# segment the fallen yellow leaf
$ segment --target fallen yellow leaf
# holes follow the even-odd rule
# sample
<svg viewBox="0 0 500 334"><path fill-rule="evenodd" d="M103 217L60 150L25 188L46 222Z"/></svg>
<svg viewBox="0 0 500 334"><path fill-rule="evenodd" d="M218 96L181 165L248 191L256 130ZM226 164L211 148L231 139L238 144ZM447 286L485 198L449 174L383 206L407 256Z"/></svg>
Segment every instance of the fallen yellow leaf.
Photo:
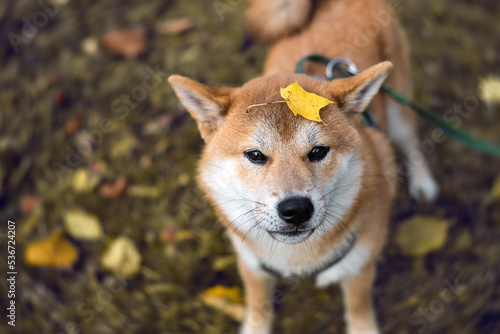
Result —
<svg viewBox="0 0 500 334"><path fill-rule="evenodd" d="M218 285L214 287L209 289L208 289L201 294L200 297L206 304L219 310L230 316L236 320L241 321L243 320L245 312L245 308L243 304L243 298L241 289L237 287L226 287Z"/></svg>
<svg viewBox="0 0 500 334"><path fill-rule="evenodd" d="M80 168L75 171L73 178L72 186L75 191L79 193L88 192L92 191L96 187L100 180L100 176L96 174L92 173L88 170L83 168Z"/></svg>
<svg viewBox="0 0 500 334"><path fill-rule="evenodd" d="M285 100L288 106L295 115L300 115L307 119L325 124L321 119L319 113L322 108L334 102L310 92L306 91L296 82L284 88L280 88L280 94Z"/></svg>
<svg viewBox="0 0 500 334"><path fill-rule="evenodd" d="M217 285L204 291L202 295L207 296L213 296L221 298L230 303L243 303L243 295L241 289L237 287L228 287Z"/></svg>
<svg viewBox="0 0 500 334"><path fill-rule="evenodd" d="M440 249L446 243L448 226L448 222L438 217L422 216L415 216L401 223L396 233L395 240L403 254L416 257L423 256L432 251Z"/></svg>
<svg viewBox="0 0 500 334"><path fill-rule="evenodd" d="M488 78L480 80L479 91L481 99L488 103L500 103L500 78L495 76L489 76Z"/></svg>
<svg viewBox="0 0 500 334"><path fill-rule="evenodd" d="M114 239L101 256L101 264L107 269L112 270L122 277L130 277L135 275L140 271L142 258L135 244L128 238L122 236Z"/></svg>
<svg viewBox="0 0 500 334"><path fill-rule="evenodd" d="M30 244L26 249L25 254L25 263L34 266L40 266L60 268L69 268L74 264L78 257L77 249L64 237L61 230L57 230L51 235L47 239Z"/></svg>
<svg viewBox="0 0 500 334"><path fill-rule="evenodd" d="M218 271L222 271L236 264L237 260L236 255L232 255L224 256L215 258L213 264L213 268Z"/></svg>
<svg viewBox="0 0 500 334"><path fill-rule="evenodd" d="M130 186L127 190L127 195L131 196L140 197L158 198L161 194L161 191L159 187L151 186L133 185L135 186Z"/></svg>
<svg viewBox="0 0 500 334"><path fill-rule="evenodd" d="M93 240L99 239L103 236L103 232L98 218L94 215L80 210L68 210L65 214L65 229L67 233L71 236L76 239Z"/></svg>
<svg viewBox="0 0 500 334"><path fill-rule="evenodd" d="M181 242L193 239L196 237L196 232L192 230L178 230L180 231L176 231L175 238L175 239L177 242Z"/></svg>

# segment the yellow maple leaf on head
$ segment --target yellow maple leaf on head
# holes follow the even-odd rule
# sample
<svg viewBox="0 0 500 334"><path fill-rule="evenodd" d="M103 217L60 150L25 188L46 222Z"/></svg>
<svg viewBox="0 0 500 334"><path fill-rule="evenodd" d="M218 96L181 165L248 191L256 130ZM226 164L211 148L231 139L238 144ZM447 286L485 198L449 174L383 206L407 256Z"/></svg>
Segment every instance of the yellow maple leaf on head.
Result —
<svg viewBox="0 0 500 334"><path fill-rule="evenodd" d="M285 100L289 108L291 109L295 116L299 114L305 118L313 121L320 122L326 125L321 119L319 114L320 110L329 104L334 103L334 102L310 92L306 91L296 82L284 88L280 88L280 94Z"/></svg>

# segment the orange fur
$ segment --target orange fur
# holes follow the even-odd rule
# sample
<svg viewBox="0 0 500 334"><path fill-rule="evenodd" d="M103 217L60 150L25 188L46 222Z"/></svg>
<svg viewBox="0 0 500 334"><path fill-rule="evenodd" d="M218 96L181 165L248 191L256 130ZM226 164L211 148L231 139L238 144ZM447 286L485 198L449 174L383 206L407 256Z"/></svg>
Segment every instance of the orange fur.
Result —
<svg viewBox="0 0 500 334"><path fill-rule="evenodd" d="M169 80L181 100L198 124L202 136L207 144L202 156L198 182L227 229L239 256L238 265L246 290L247 314L242 329L243 334L269 334L272 326L272 288L276 279L262 269L261 264L287 275L307 275L327 264L350 232L356 235L355 245L341 261L318 275L316 284L323 285L340 280L343 288L349 334L378 333L370 292L375 273L375 261L384 243L392 198L395 192L396 171L393 152L388 139L383 133L362 124L360 113L372 102L372 109L384 132L391 134L390 122L385 111L389 104L385 97L376 93L392 67L390 60L396 68L387 80L408 95L411 91L406 46L397 22L384 0L320 0L316 1L250 0L246 16L249 30L262 40L272 44L263 77L252 80L239 88L210 88L184 77L171 76ZM343 56L351 58L363 72L354 77L330 82L316 80L306 75L291 74L300 58L311 53L321 53L331 57ZM247 111L248 106L281 100L280 89L296 81L307 91L336 101L321 110L321 117L327 126L294 115L284 103L258 106ZM298 241L287 235L289 227L276 213L278 204L292 195L310 198L316 211L305 224L311 229L299 233ZM400 117L409 131L398 139L403 148L410 150L407 141L415 136L415 120L408 110L402 109ZM317 145L329 147L330 151L320 162L313 162L308 156ZM364 40L361 48L358 44L366 25L379 24L377 33ZM245 152L257 150L267 158L263 164L251 162ZM308 63L306 73L320 75L324 68ZM284 234L283 241L276 241L273 233ZM337 211L328 211L332 205Z"/></svg>
<svg viewBox="0 0 500 334"><path fill-rule="evenodd" d="M229 160L238 162L231 168L237 179L258 200L263 184L274 199L302 191L308 193L315 187L329 183L341 169L339 156L356 153L360 160L356 165L363 165L359 181L362 186L334 229L326 229L309 244L300 243L288 246L289 253L310 254L314 259L297 255L277 265L290 268L291 272L306 273L311 269L311 265L318 266L330 257L327 251L340 242L345 232L351 229L356 229L358 244L364 245L370 254L367 263L372 263L383 245L391 200L394 193L394 184L387 183L388 179L394 178L393 154L386 138L376 130L363 127L359 111L364 109L368 100L361 103L357 96L375 77L382 81L391 67L389 63L382 63L354 77L330 82L321 82L304 75L280 74L255 79L240 88L214 90L183 77L171 76L169 80L199 125L207 144L201 160L199 183L219 216L228 229L235 244L244 243L258 258L266 259L270 250L262 245L259 239L240 229L240 221L230 219L224 208L226 201L221 201L213 190L212 179L219 177L215 174L205 175L219 161ZM322 110L321 115L327 126L295 116L284 103L253 108L247 113L247 107L253 104L280 100L279 89L297 81L306 90L336 101ZM263 322L255 325L248 323L254 318L251 314L257 312L265 300L271 300L270 292L262 288L273 280L267 273L251 268L240 259L239 265L247 293L248 318L244 325L247 333L266 333L273 315L263 311ZM312 144L303 138L306 131L317 131L319 141L331 147L334 152L325 164L311 164L305 157ZM269 162L262 168L247 164L242 152L257 145L269 158ZM258 144L253 134L262 131L269 135L264 143ZM207 121L202 114L210 114L212 119ZM195 102L187 102L185 97L190 98ZM210 128L209 135L202 132ZM228 95L221 96L222 91Z"/></svg>
<svg viewBox="0 0 500 334"><path fill-rule="evenodd" d="M386 59L394 64L394 69L386 82L408 97L412 98L412 87L407 44L395 14L398 9L389 8L385 0L316 0L314 4L310 20L301 21L303 25L281 34L283 38L266 40L271 46L265 67L264 74L293 72L298 61L303 57L312 53L319 53L331 57L348 57L362 70ZM406 157L408 167L410 193L415 199L432 201L438 195L438 186L434 181L422 154L416 145L418 141L416 134L417 122L415 113L407 106L398 106L386 96L379 94L372 101L372 110L379 125ZM265 16L255 16L247 24L259 30L258 37L266 27L274 24L274 20L267 20ZM324 67L316 64L309 64L306 68L306 73L320 75L324 75ZM254 7L261 7L270 2L280 2L281 0L254 0L249 2L248 12L252 12ZM304 11L300 4L291 1L289 11ZM387 110L389 106L394 110L390 127ZM274 28L268 28L269 36L273 36Z"/></svg>
<svg viewBox="0 0 500 334"><path fill-rule="evenodd" d="M249 5L245 14L246 22L246 27L249 33L256 39L262 42L268 43L284 37L296 32L303 28L309 21L313 5L310 0L278 0L272 1L248 0Z"/></svg>

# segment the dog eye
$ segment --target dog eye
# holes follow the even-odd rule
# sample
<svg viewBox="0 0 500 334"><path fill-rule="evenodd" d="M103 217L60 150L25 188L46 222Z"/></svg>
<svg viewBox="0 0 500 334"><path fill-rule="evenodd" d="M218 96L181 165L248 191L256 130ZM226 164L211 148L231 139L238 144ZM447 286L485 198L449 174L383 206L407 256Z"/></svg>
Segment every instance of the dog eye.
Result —
<svg viewBox="0 0 500 334"><path fill-rule="evenodd" d="M316 146L309 152L308 157L311 162L316 161L318 161L324 159L328 152L329 152L330 148L326 146Z"/></svg>
<svg viewBox="0 0 500 334"><path fill-rule="evenodd" d="M250 151L246 151L245 154L246 156L250 161L254 163L265 164L267 160L267 158L263 153L258 150L252 150Z"/></svg>

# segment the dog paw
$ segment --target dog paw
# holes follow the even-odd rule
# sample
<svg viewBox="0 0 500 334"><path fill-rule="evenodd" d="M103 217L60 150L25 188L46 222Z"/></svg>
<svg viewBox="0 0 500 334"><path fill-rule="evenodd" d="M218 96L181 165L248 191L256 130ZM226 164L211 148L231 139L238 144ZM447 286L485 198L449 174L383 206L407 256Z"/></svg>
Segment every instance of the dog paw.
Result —
<svg viewBox="0 0 500 334"><path fill-rule="evenodd" d="M246 321L240 326L238 334L271 334L271 329L270 331L269 326L263 326L265 327L259 326L253 326L248 322Z"/></svg>
<svg viewBox="0 0 500 334"><path fill-rule="evenodd" d="M417 170L410 176L409 185L409 190L410 194L414 199L418 201L422 201L433 202L439 194L439 187L437 183L429 171L426 167L422 167Z"/></svg>
<svg viewBox="0 0 500 334"><path fill-rule="evenodd" d="M380 334L380 332L379 331L375 329L376 330L362 331L357 331L351 330L347 333L350 334Z"/></svg>
<svg viewBox="0 0 500 334"><path fill-rule="evenodd" d="M252 328L248 326L242 325L244 326L240 327L239 334L271 334L271 332L269 330L265 329L260 329L262 330Z"/></svg>

